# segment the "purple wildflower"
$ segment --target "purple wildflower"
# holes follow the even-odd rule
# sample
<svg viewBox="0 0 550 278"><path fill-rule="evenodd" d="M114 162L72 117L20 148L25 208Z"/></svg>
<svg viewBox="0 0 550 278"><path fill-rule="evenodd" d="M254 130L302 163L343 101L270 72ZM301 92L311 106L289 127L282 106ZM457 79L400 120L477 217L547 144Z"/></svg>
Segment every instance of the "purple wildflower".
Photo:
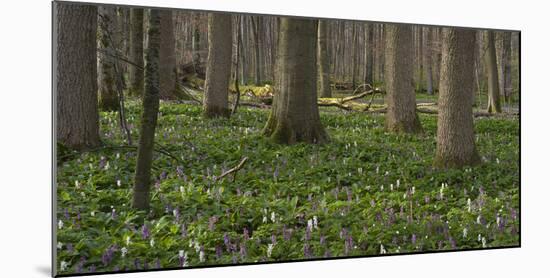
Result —
<svg viewBox="0 0 550 278"><path fill-rule="evenodd" d="M141 268L141 266L139 258L136 258L134 261L134 267L136 270L140 270Z"/></svg>
<svg viewBox="0 0 550 278"><path fill-rule="evenodd" d="M217 221L218 220L216 216L213 216L209 218L209 223L208 227L210 231L213 231L215 228L215 224Z"/></svg>
<svg viewBox="0 0 550 278"><path fill-rule="evenodd" d="M146 224L143 224L142 229L142 237L143 239L147 239L150 235L150 233L149 229Z"/></svg>
<svg viewBox="0 0 550 278"><path fill-rule="evenodd" d="M244 242L243 241L240 245L240 254L243 259L247 256L246 244L245 246Z"/></svg>
<svg viewBox="0 0 550 278"><path fill-rule="evenodd" d="M249 240L249 232L247 228L245 227L243 230L243 237L245 241L248 240Z"/></svg>
<svg viewBox="0 0 550 278"><path fill-rule="evenodd" d="M449 240L452 248L452 249L456 249L456 242L451 236Z"/></svg>
<svg viewBox="0 0 550 278"><path fill-rule="evenodd" d="M231 250L231 244L229 236L227 233L224 233L224 243L228 252Z"/></svg>
<svg viewBox="0 0 550 278"><path fill-rule="evenodd" d="M167 172L163 171L160 175L159 179L160 178L162 180L166 179L167 177Z"/></svg>
<svg viewBox="0 0 550 278"><path fill-rule="evenodd" d="M222 250L221 246L217 245L216 248L216 258L219 259L221 258L222 254Z"/></svg>
<svg viewBox="0 0 550 278"><path fill-rule="evenodd" d="M96 270L96 266L95 265L91 265L89 268L89 272L92 273L94 273Z"/></svg>
<svg viewBox="0 0 550 278"><path fill-rule="evenodd" d="M321 235L320 238L320 245L324 245L326 242L326 237L323 235Z"/></svg>
<svg viewBox="0 0 550 278"><path fill-rule="evenodd" d="M310 247L308 243L304 244L304 257L309 258L312 256L312 252Z"/></svg>
<svg viewBox="0 0 550 278"><path fill-rule="evenodd" d="M176 171L178 176L180 177L184 175L183 171L183 167L181 166L177 166Z"/></svg>
<svg viewBox="0 0 550 278"><path fill-rule="evenodd" d="M274 246L277 242L276 237L276 236L277 235L273 234L271 236L271 241Z"/></svg>
<svg viewBox="0 0 550 278"><path fill-rule="evenodd" d="M416 244L417 237L416 234L413 234L411 238L411 241L413 245L417 245Z"/></svg>

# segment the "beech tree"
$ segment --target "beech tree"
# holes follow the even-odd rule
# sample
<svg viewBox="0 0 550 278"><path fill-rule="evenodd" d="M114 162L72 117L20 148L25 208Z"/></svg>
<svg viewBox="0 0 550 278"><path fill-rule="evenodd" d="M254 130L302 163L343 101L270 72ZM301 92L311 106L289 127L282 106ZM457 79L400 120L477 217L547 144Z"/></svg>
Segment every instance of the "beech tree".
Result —
<svg viewBox="0 0 550 278"><path fill-rule="evenodd" d="M173 28L173 24L172 11L168 10L161 10L160 15L161 20L160 23L160 57L159 71L160 77L160 95L162 99L171 99L175 98L176 88L176 68L175 45L175 40Z"/></svg>
<svg viewBox="0 0 550 278"><path fill-rule="evenodd" d="M155 132L159 108L159 72L160 32L160 15L161 11L151 8L149 17L148 38L145 61L145 85L143 99L143 110L141 118L140 134L139 138L137 160L136 165L133 198L133 207L142 210L150 208L149 207L152 159L153 153Z"/></svg>
<svg viewBox="0 0 550 278"><path fill-rule="evenodd" d="M421 124L416 113L416 106L415 93L413 83L413 55L412 26L391 24L387 26L386 36L385 65L385 78L387 111L385 125L386 130L394 132L415 133L422 132Z"/></svg>
<svg viewBox="0 0 550 278"><path fill-rule="evenodd" d="M423 48L423 62L424 66L423 67L425 71L426 86L426 90L428 94L433 95L433 85L432 62L432 49L431 45L432 37L432 27L425 27L423 33L425 37L423 40L424 45Z"/></svg>
<svg viewBox="0 0 550 278"><path fill-rule="evenodd" d="M211 13L208 17L208 54L205 87L205 92L203 104L204 108L204 115L209 118L216 117L229 117L230 113L228 106L228 97L229 83L231 74L232 42L232 18L230 14Z"/></svg>
<svg viewBox="0 0 550 278"><path fill-rule="evenodd" d="M371 23L367 23L365 27L365 38L366 42L365 53L365 61L366 65L365 72L365 83L368 84L373 85L374 65L373 67L374 59L374 41L373 24Z"/></svg>
<svg viewBox="0 0 550 278"><path fill-rule="evenodd" d="M129 66L130 93L135 96L140 96L143 94L144 84L144 73L143 66L144 68L143 49L144 38L143 29L143 19L144 9L132 8L130 12L130 19L131 23L130 34L130 59L134 64Z"/></svg>
<svg viewBox="0 0 550 278"><path fill-rule="evenodd" d="M327 36L327 28L328 22L325 20L319 20L318 25L318 60L319 92L319 96L325 98L329 98L333 95L331 93L330 80L330 75L328 51Z"/></svg>
<svg viewBox="0 0 550 278"><path fill-rule="evenodd" d="M474 49L476 45L476 31L472 30L455 28L443 28L441 74L438 105L437 142L436 153L433 166L444 168L458 168L480 163L480 158L476 149L474 132L473 113L472 109L474 85Z"/></svg>
<svg viewBox="0 0 550 278"><path fill-rule="evenodd" d="M264 134L279 143L292 144L297 142L316 143L327 142L329 138L321 123L317 103L317 71L316 62L317 28L317 22L309 19L281 18L279 31L276 78L276 91L271 112L267 123L264 129Z"/></svg>
<svg viewBox="0 0 550 278"><path fill-rule="evenodd" d="M500 97L497 65L494 35L494 31L484 31L484 35L486 44L486 48L485 59L487 72L488 84L488 104L487 111L490 113L500 113L501 111Z"/></svg>
<svg viewBox="0 0 550 278"><path fill-rule="evenodd" d="M76 5L59 2L54 2L54 9L56 21L54 24L55 43L56 50L54 59L58 63L54 64L54 82L56 109L56 140L70 148L79 149L84 149L96 147L100 144L99 131L99 121L97 95L97 30L97 7L90 5Z"/></svg>

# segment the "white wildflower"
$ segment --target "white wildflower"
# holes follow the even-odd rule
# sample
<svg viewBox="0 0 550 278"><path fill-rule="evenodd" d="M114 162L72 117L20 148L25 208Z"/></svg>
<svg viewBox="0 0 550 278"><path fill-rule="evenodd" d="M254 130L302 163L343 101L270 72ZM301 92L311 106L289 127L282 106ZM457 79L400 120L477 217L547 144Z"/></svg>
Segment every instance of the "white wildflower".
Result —
<svg viewBox="0 0 550 278"><path fill-rule="evenodd" d="M180 186L179 189L181 193L184 193L185 188L182 186Z"/></svg>
<svg viewBox="0 0 550 278"><path fill-rule="evenodd" d="M155 243L155 241L153 237L150 241L150 246L153 247L154 247Z"/></svg>
<svg viewBox="0 0 550 278"><path fill-rule="evenodd" d="M413 185L411 192L411 194L414 194L415 192L415 188Z"/></svg>
<svg viewBox="0 0 550 278"><path fill-rule="evenodd" d="M468 212L471 212L471 199L469 198L468 197L467 202Z"/></svg>
<svg viewBox="0 0 550 278"><path fill-rule="evenodd" d="M60 271L66 271L69 265L68 262L64 261L61 261L60 264Z"/></svg>
<svg viewBox="0 0 550 278"><path fill-rule="evenodd" d="M381 185L380 190L383 191L384 189L384 185Z"/></svg>
<svg viewBox="0 0 550 278"><path fill-rule="evenodd" d="M116 182L118 187L122 186L121 185L121 180L119 179L118 178L117 182Z"/></svg>
<svg viewBox="0 0 550 278"><path fill-rule="evenodd" d="M316 230L318 227L318 220L316 216L313 216L313 225Z"/></svg>
<svg viewBox="0 0 550 278"><path fill-rule="evenodd" d="M127 246L131 243L130 238L130 236L127 236L126 239L126 244Z"/></svg>
<svg viewBox="0 0 550 278"><path fill-rule="evenodd" d="M466 228L464 228L463 231L463 238L466 238L468 233L468 229Z"/></svg>
<svg viewBox="0 0 550 278"><path fill-rule="evenodd" d="M486 238L484 237L483 236L481 240L482 242L482 247L485 248L486 248Z"/></svg>
<svg viewBox="0 0 550 278"><path fill-rule="evenodd" d="M185 254L184 250L179 250L179 254L178 252L180 258L182 258L186 255Z"/></svg>
<svg viewBox="0 0 550 278"><path fill-rule="evenodd" d="M270 243L269 245L268 243L267 253L267 257L270 258L273 250L274 245Z"/></svg>
<svg viewBox="0 0 550 278"><path fill-rule="evenodd" d="M121 256L124 257L125 257L128 252L128 249L126 247L122 247L120 251L121 251Z"/></svg>
<svg viewBox="0 0 550 278"><path fill-rule="evenodd" d="M63 243L62 242L58 242L57 245L57 249L62 249L63 245Z"/></svg>
<svg viewBox="0 0 550 278"><path fill-rule="evenodd" d="M78 189L80 189L80 184L78 180L75 180L75 187Z"/></svg>
<svg viewBox="0 0 550 278"><path fill-rule="evenodd" d="M271 215L271 220L272 222L276 222L276 216L275 212L272 212Z"/></svg>
<svg viewBox="0 0 550 278"><path fill-rule="evenodd" d="M481 241L481 234L478 234L478 241Z"/></svg>
<svg viewBox="0 0 550 278"><path fill-rule="evenodd" d="M400 180L398 179L396 182L396 187L399 188L400 184Z"/></svg>
<svg viewBox="0 0 550 278"><path fill-rule="evenodd" d="M313 223L312 219L308 219L307 224L307 228L310 232L311 231L313 227Z"/></svg>
<svg viewBox="0 0 550 278"><path fill-rule="evenodd" d="M267 223L267 218L264 214L262 221L263 223Z"/></svg>
<svg viewBox="0 0 550 278"><path fill-rule="evenodd" d="M90 214L92 217L95 217L95 211L91 211Z"/></svg>
<svg viewBox="0 0 550 278"><path fill-rule="evenodd" d="M390 189L392 192L394 188L393 184L390 184Z"/></svg>
<svg viewBox="0 0 550 278"><path fill-rule="evenodd" d="M476 218L476 222L477 224L481 224L481 215L478 215L477 220Z"/></svg>
<svg viewBox="0 0 550 278"><path fill-rule="evenodd" d="M379 172L379 166L377 166L376 169L376 174L380 173Z"/></svg>
<svg viewBox="0 0 550 278"><path fill-rule="evenodd" d="M201 249L199 244L196 240L194 243L195 252L196 250L197 254L200 250Z"/></svg>
<svg viewBox="0 0 550 278"><path fill-rule="evenodd" d="M382 244L380 246L380 254L386 254L386 250Z"/></svg>
<svg viewBox="0 0 550 278"><path fill-rule="evenodd" d="M200 250L199 257L200 262L204 262L205 260L205 254L203 250Z"/></svg>
<svg viewBox="0 0 550 278"><path fill-rule="evenodd" d="M498 217L497 215L496 222L497 227L500 226L501 219L499 215Z"/></svg>
<svg viewBox="0 0 550 278"><path fill-rule="evenodd" d="M62 229L64 225L63 221L61 220L59 220L58 223L58 229Z"/></svg>
<svg viewBox="0 0 550 278"><path fill-rule="evenodd" d="M116 153L116 159L119 159L120 157L120 153Z"/></svg>

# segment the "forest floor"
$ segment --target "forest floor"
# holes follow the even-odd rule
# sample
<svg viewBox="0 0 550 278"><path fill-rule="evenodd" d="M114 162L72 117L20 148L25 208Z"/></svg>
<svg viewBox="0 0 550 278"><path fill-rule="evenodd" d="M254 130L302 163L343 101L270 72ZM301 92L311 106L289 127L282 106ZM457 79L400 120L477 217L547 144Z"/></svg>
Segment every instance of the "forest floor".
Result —
<svg viewBox="0 0 550 278"><path fill-rule="evenodd" d="M58 266L64 264L61 274L228 264L250 262L301 260L309 258L355 256L511 246L519 246L519 122L517 118L475 118L476 144L484 163L477 167L458 170L438 170L431 167L435 149L436 115L419 115L425 131L424 135L397 135L384 132L384 115L348 112L332 108L321 108L321 120L331 138L330 144L318 145L295 144L291 146L277 145L260 135L270 110L241 107L230 119L204 120L199 105L162 103L157 127L150 212L145 214L131 208L132 188L136 154L136 147L126 147L116 113L101 113L101 134L105 147L82 153L60 153L57 168L57 261ZM134 142L138 140L139 102L129 101L127 114ZM245 156L248 160L235 176L216 179L222 172L237 165Z"/></svg>

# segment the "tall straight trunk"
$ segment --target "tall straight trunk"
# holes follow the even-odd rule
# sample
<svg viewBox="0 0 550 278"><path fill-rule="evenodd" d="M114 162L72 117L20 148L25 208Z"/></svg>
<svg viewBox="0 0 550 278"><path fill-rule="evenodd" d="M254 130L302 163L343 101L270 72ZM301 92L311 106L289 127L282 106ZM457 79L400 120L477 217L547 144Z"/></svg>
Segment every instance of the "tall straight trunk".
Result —
<svg viewBox="0 0 550 278"><path fill-rule="evenodd" d="M330 140L321 123L317 103L317 63L316 58L317 48L317 21L308 19L282 18L280 24L280 33L278 42L276 93L270 116L264 130L264 134L272 138L277 143L292 144L297 142L316 143L322 143Z"/></svg>
<svg viewBox="0 0 550 278"><path fill-rule="evenodd" d="M174 99L176 96L176 68L175 45L175 41L173 29L173 24L172 11L168 10L162 10L160 13L160 41L161 39L159 56L160 62L159 66L160 84L160 97L163 99Z"/></svg>
<svg viewBox="0 0 550 278"><path fill-rule="evenodd" d="M365 83L368 84L373 85L373 73L374 75L373 69L374 69L373 65L374 59L373 60L374 48L373 38L374 40L373 31L373 24L371 23L367 23L365 27L365 41L366 39L365 56L366 65L365 74Z"/></svg>
<svg viewBox="0 0 550 278"><path fill-rule="evenodd" d="M130 52L129 59L136 65L129 65L129 72L130 94L134 96L142 96L144 87L144 72L143 68L144 64L143 53L143 14L144 10L139 8L132 8L130 12L131 23L130 36Z"/></svg>
<svg viewBox="0 0 550 278"><path fill-rule="evenodd" d="M488 82L488 105L487 109L488 113L500 113L501 111L500 98L498 76L498 72L496 59L496 55L494 35L494 31L485 31L484 34L486 45L485 61L486 65Z"/></svg>
<svg viewBox="0 0 550 278"><path fill-rule="evenodd" d="M476 43L476 31L472 30L455 28L443 28L443 37L441 75L439 99L439 108L437 130L437 143L434 166L442 168L459 168L465 166L471 166L480 163L480 158L476 149L472 108L474 85L474 50Z"/></svg>
<svg viewBox="0 0 550 278"><path fill-rule="evenodd" d="M423 92L424 88L424 65L423 63L424 53L423 45L424 47L423 32L423 27L419 26L416 26L416 30L415 35L416 33L417 47L418 49L416 62L417 70L417 81L416 86L417 84L416 91L419 92Z"/></svg>
<svg viewBox="0 0 550 278"><path fill-rule="evenodd" d="M352 74L351 72L352 78L352 87L354 91L356 87L356 82L357 66L358 62L357 51L357 27L355 22L352 22L352 54L350 58L353 60L351 61L352 67Z"/></svg>
<svg viewBox="0 0 550 278"><path fill-rule="evenodd" d="M195 73L200 74L201 72L201 52L200 54L201 49L200 38L201 38L200 33L200 14L196 13L194 13L193 18L193 24L192 45L192 56L193 64L195 71Z"/></svg>
<svg viewBox="0 0 550 278"><path fill-rule="evenodd" d="M415 94L412 80L414 72L413 63L413 51L412 26L387 24L385 51L385 84L387 93L386 97L386 101L388 108L386 115L385 128L389 131L400 133L413 133L422 132L422 128L418 117L416 113L416 105Z"/></svg>
<svg viewBox="0 0 550 278"><path fill-rule="evenodd" d="M318 25L318 60L319 92L319 97L331 98L330 75L329 66L328 45L327 28L328 22L325 20L319 20Z"/></svg>
<svg viewBox="0 0 550 278"><path fill-rule="evenodd" d="M496 35L496 45L497 59L498 71L499 87L499 91L507 102L511 93L511 32L497 32Z"/></svg>
<svg viewBox="0 0 550 278"><path fill-rule="evenodd" d="M117 56L121 55L119 48L116 31L117 16L115 8L106 6L101 6L98 8L99 15L98 19L99 35L99 40L98 40L100 52L97 63L99 70L98 75L99 97L99 109L106 111L118 111L118 98L116 89L114 65Z"/></svg>
<svg viewBox="0 0 550 278"><path fill-rule="evenodd" d="M255 72L254 78L256 87L257 86L261 85L262 77L262 68L261 57L262 57L261 50L261 46L260 39L262 28L261 28L263 20L261 16L255 16L251 18L252 26L254 41L254 48L255 62L254 66Z"/></svg>
<svg viewBox="0 0 550 278"><path fill-rule="evenodd" d="M248 62L246 58L245 52L247 39L245 31L246 16L241 15L240 24L239 29L241 42L240 45L240 67L241 71L240 76L241 80L241 84L246 84L247 82L246 73L247 75L247 62Z"/></svg>
<svg viewBox="0 0 550 278"><path fill-rule="evenodd" d="M228 106L228 96L229 84L231 73L232 41L232 19L230 14L212 13L208 15L208 55L206 73L205 91L204 100L204 114L206 118L221 117L229 117L230 113Z"/></svg>
<svg viewBox="0 0 550 278"><path fill-rule="evenodd" d="M54 61L54 93L56 105L56 137L57 141L71 148L78 149L84 149L96 147L100 144L99 131L99 121L97 97L97 46L96 42L97 24L97 7L89 5L66 4L62 2L54 2L54 36L55 42Z"/></svg>
<svg viewBox="0 0 550 278"><path fill-rule="evenodd" d="M145 61L145 89L143 97L143 110L141 120L135 176L133 203L133 208L144 210L149 208L151 175L152 160L154 147L154 139L158 113L159 109L159 76L160 72L159 67L160 59L159 55L161 44L161 11L151 8L149 17L148 38Z"/></svg>
<svg viewBox="0 0 550 278"><path fill-rule="evenodd" d="M424 42L423 61L425 71L426 83L426 89L428 94L433 95L433 86L432 63L432 49L431 45L432 41L432 27L424 27L424 31L423 33L425 37L423 41Z"/></svg>

